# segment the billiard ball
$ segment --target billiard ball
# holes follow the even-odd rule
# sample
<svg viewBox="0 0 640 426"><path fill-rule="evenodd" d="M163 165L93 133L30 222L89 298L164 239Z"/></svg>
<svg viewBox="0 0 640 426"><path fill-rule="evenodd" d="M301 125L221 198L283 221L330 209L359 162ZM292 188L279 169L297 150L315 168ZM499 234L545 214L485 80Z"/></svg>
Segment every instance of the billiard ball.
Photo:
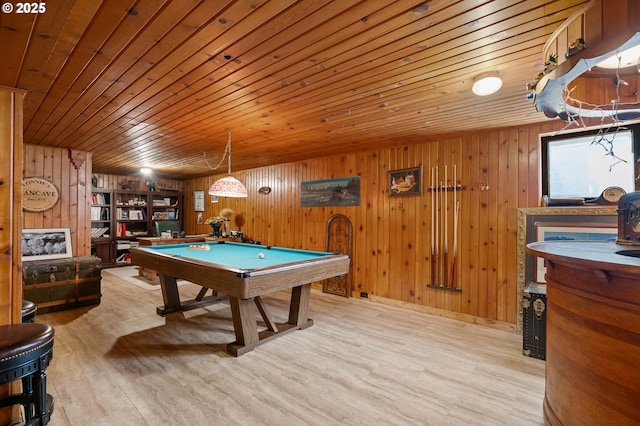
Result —
<svg viewBox="0 0 640 426"><path fill-rule="evenodd" d="M258 258L263 259L265 257L263 253L259 253L258 256Z"/></svg>

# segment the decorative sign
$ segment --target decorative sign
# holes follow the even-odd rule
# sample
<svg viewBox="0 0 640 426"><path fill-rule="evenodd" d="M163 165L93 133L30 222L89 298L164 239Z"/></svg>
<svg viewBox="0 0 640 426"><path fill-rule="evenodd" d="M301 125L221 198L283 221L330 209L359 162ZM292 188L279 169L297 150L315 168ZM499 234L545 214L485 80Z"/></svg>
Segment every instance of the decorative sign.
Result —
<svg viewBox="0 0 640 426"><path fill-rule="evenodd" d="M58 202L59 196L59 192L53 183L43 178L32 177L23 179L23 210L30 212L42 212L50 209Z"/></svg>
<svg viewBox="0 0 640 426"><path fill-rule="evenodd" d="M194 210L197 212L201 212L205 211L205 201L204 191L194 191Z"/></svg>

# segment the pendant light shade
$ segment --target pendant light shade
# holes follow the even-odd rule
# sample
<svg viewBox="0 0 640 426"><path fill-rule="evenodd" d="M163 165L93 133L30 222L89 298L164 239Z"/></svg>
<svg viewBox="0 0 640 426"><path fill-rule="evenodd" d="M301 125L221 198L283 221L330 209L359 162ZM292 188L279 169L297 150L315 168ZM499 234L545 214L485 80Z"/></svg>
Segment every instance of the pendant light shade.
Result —
<svg viewBox="0 0 640 426"><path fill-rule="evenodd" d="M231 176L226 177L222 178L213 183L209 189L208 194L215 195L221 197L248 197L247 191L243 184L238 180Z"/></svg>
<svg viewBox="0 0 640 426"><path fill-rule="evenodd" d="M229 176L220 179L214 182L209 189L208 194L220 197L234 197L238 198L243 197L247 197L248 195L246 188L240 181L231 176L231 132L228 136L228 141L223 158L224 161L224 155L227 155L228 161L228 172Z"/></svg>

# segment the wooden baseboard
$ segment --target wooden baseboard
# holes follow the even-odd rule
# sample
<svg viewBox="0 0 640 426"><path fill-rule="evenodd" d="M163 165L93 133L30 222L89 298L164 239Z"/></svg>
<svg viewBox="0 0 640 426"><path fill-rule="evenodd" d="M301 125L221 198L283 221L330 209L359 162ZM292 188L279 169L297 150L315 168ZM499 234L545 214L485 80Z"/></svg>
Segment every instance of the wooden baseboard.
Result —
<svg viewBox="0 0 640 426"><path fill-rule="evenodd" d="M352 292L351 296L361 300L365 300L386 305L400 307L418 312L426 313L443 317L486 326L506 331L516 332L516 324L509 323L490 319L468 314L454 312L442 309L405 302L369 294L366 299L360 298L359 294Z"/></svg>

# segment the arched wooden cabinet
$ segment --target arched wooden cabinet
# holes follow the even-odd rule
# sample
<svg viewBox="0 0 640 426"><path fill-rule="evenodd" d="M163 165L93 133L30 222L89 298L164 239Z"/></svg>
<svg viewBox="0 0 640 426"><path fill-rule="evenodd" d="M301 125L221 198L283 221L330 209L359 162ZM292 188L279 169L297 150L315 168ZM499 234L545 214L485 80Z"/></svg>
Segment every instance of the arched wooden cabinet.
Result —
<svg viewBox="0 0 640 426"><path fill-rule="evenodd" d="M348 217L339 213L330 217L327 222L326 233L326 251L335 253L352 255L352 224ZM351 273L327 279L323 283L323 292L349 297L350 289L350 283Z"/></svg>

